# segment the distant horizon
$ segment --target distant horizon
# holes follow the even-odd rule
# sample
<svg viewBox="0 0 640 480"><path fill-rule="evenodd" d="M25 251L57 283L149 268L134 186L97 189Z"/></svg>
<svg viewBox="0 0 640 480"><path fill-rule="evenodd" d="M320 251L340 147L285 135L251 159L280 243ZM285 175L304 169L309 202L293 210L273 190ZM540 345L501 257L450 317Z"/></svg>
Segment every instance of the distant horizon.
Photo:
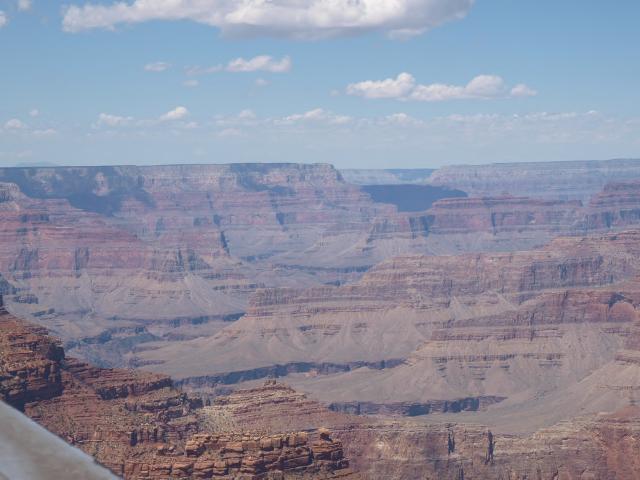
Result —
<svg viewBox="0 0 640 480"><path fill-rule="evenodd" d="M201 162L179 163L155 163L143 164L139 163L89 164L65 164L43 163L4 165L0 164L0 168L13 168L17 169L38 168L91 168L114 167L155 167L164 166L169 167L192 166L198 166L253 165L329 165L339 171L358 170L379 170L383 171L396 170L436 170L448 167L473 167L497 165L515 165L520 166L528 164L554 164L618 162L623 161L640 162L640 157L620 157L596 159L550 160L471 163L453 163L439 166L407 167L361 167L357 168L347 167L340 167L330 162L278 162L274 161L268 162L263 161L249 162L242 161L234 162Z"/></svg>

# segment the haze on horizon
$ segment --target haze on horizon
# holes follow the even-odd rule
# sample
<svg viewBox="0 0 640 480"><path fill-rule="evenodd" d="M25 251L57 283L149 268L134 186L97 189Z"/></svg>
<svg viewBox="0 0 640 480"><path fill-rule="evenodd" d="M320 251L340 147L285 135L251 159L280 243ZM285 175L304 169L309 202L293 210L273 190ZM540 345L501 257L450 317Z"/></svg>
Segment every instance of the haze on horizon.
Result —
<svg viewBox="0 0 640 480"><path fill-rule="evenodd" d="M640 91L636 88L640 72L639 31L640 3L629 0L614 3L574 1L401 0L392 4L383 0L362 0L345 4L327 0L252 2L194 1L89 1L0 0L0 54L4 62L0 81L0 166L279 162L330 163L339 168L414 168L499 162L640 158Z"/></svg>

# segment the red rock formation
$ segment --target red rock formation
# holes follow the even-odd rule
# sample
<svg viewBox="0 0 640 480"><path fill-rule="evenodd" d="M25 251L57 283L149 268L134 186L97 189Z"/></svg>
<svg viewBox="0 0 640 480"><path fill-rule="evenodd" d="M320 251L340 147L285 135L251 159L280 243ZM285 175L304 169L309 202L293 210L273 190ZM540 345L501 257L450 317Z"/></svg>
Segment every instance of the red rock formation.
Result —
<svg viewBox="0 0 640 480"><path fill-rule="evenodd" d="M129 479L192 478L285 478L292 475L298 478L328 478L353 476L339 442L333 441L326 432L310 437L306 432L264 436L247 431L221 435L208 432L206 420L199 411L203 403L173 388L172 383L168 377L142 372L96 368L65 356L57 341L48 336L42 327L34 327L15 318L2 309L0 313L0 399L23 410L29 416L70 443L90 454L115 473Z"/></svg>

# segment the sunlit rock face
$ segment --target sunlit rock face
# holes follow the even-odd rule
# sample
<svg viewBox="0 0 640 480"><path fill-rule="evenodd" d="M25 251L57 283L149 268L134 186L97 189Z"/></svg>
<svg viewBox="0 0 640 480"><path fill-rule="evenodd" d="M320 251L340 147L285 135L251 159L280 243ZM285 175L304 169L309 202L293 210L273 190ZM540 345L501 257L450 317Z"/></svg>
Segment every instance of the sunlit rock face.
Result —
<svg viewBox="0 0 640 480"><path fill-rule="evenodd" d="M342 442L332 439L328 430L318 430L317 423L336 415L317 404L307 401L291 389L271 386L276 395L261 395L268 410L270 404L276 418L271 428L264 429L251 422L248 410L241 414L248 423L242 428L222 430L210 413L204 410L202 399L189 396L174 387L168 377L144 372L98 368L66 356L58 341L47 335L46 330L13 317L2 308L0 312L0 399L15 407L72 445L85 451L118 476L127 479L204 478L282 478L286 476L309 479L339 478L359 478L349 467L349 461L344 457ZM54 457L46 460L57 470L66 461L68 472L78 472L79 478L112 478L105 470L91 468L90 462L71 449L67 452L60 441L46 436L42 438L58 447L59 463ZM316 414L307 418L307 426L318 431L287 431L293 424L284 422L287 409L277 398L292 398ZM10 423L3 423L1 454L15 448L29 461L24 449L38 442L11 435L6 429ZM15 466L2 462L0 473L10 466L12 471L40 472L34 465ZM219 401L219 406L242 404L251 406L251 396ZM0 417L4 419L6 406L0 403ZM42 448L53 449L46 442ZM48 478L39 474L33 478Z"/></svg>

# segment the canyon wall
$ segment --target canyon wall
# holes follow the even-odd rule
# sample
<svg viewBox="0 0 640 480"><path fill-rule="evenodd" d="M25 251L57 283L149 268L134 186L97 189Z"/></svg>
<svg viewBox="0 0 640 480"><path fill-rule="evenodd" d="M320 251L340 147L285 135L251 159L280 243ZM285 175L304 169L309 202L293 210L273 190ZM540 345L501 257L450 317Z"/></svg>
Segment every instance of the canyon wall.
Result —
<svg viewBox="0 0 640 480"><path fill-rule="evenodd" d="M590 197L598 192L608 183L632 180L640 178L640 159L615 159L603 161L566 161L544 162L500 163L482 165L458 165L441 167L428 178L428 184L460 189L472 196L495 196L505 193L525 196L588 201Z"/></svg>
<svg viewBox="0 0 640 480"><path fill-rule="evenodd" d="M589 202L502 196L490 198L448 198L435 201L428 210L401 212L392 204L376 202L365 191L344 181L340 173L329 165L261 164L138 167L0 168L0 287L12 312L46 326L65 340L68 351L103 366L140 365L135 350L212 337L247 312L248 300L258 289L276 287L311 287L346 284L355 281L374 265L391 257L408 254L443 255L463 252L510 251L539 247L558 235L582 235L592 232L619 230L639 223L640 183L612 183ZM434 188L414 185L405 188ZM407 175L396 172L398 179Z"/></svg>
<svg viewBox="0 0 640 480"><path fill-rule="evenodd" d="M333 440L327 431L288 432L275 435L260 433L253 429L240 429L222 434L212 428L203 412L203 399L193 398L174 388L168 377L142 372L97 368L67 357L56 340L48 336L44 330L21 321L0 309L0 399L23 411L30 417L71 444L91 455L117 475L129 479L245 478L249 479L278 478L357 478L343 455L342 443ZM70 463L69 472L80 466Z"/></svg>

